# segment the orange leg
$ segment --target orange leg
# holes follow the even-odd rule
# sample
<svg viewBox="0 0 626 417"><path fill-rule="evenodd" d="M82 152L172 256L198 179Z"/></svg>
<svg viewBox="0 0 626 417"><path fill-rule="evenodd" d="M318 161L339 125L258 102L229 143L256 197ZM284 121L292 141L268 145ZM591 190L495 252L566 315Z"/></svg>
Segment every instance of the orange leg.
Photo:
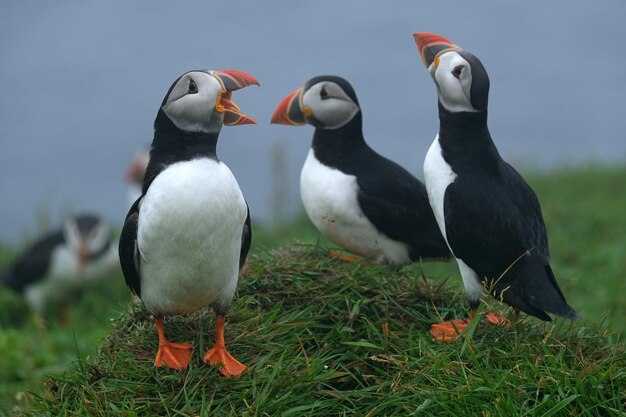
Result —
<svg viewBox="0 0 626 417"><path fill-rule="evenodd" d="M465 329L474 318L475 314L475 310L471 308L469 320L464 319L445 321L438 323L432 325L430 331L431 336L436 340L442 342L451 342L457 339L458 335Z"/></svg>
<svg viewBox="0 0 626 417"><path fill-rule="evenodd" d="M154 366L159 367L165 365L174 369L184 369L188 367L192 352L192 345L189 343L176 343L168 341L166 338L164 330L163 318L159 317L155 318L155 322L159 339L159 346Z"/></svg>
<svg viewBox="0 0 626 417"><path fill-rule="evenodd" d="M330 256L333 258L341 260L347 262L358 262L363 264L364 265L372 265L375 263L370 260L365 259L361 257L352 255L346 255L340 252L336 251L330 251Z"/></svg>
<svg viewBox="0 0 626 417"><path fill-rule="evenodd" d="M58 321L61 327L67 327L70 321L69 314L69 302L65 301L60 306L59 314L58 317Z"/></svg>
<svg viewBox="0 0 626 417"><path fill-rule="evenodd" d="M220 371L223 375L237 377L247 368L238 361L226 350L224 338L224 324L225 320L222 315L216 315L216 340L214 346L206 352L203 357L203 361L212 365L216 365L221 364Z"/></svg>

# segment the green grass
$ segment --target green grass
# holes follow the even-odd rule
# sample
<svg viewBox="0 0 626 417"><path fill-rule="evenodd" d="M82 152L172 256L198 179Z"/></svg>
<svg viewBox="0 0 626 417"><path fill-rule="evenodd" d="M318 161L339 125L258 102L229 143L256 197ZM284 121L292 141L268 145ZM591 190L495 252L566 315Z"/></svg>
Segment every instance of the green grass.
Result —
<svg viewBox="0 0 626 417"><path fill-rule="evenodd" d="M427 330L438 314L459 316L464 309L463 296L424 278L418 265L393 272L386 267L357 265L329 259L326 249L306 248L255 256L250 262L228 319L227 340L232 354L251 368L236 381L222 377L214 367L204 365L199 358L214 340L212 313L170 319L166 326L171 339L179 341L191 340L196 347L190 370L182 372L152 367L157 345L153 323L142 307L137 305L129 315L122 315L94 359L79 361L76 369L51 379L31 416L51 411L52 415L101 416L175 415L179 416L214 415L373 415L476 415L484 412L496 415L616 415L622 410L626 384L626 353L607 342L603 332L561 320L547 325L528 319L509 329L482 324L475 331L472 343L440 344L431 340Z"/></svg>
<svg viewBox="0 0 626 417"><path fill-rule="evenodd" d="M567 170L550 175L531 175L528 179L540 199L548 232L554 269L570 304L579 310L585 319L596 324L606 320L610 328L622 332L626 331L626 254L626 194L623 189L626 182L626 167Z"/></svg>
<svg viewBox="0 0 626 417"><path fill-rule="evenodd" d="M31 314L22 299L13 293L0 288L0 357L0 416L5 416L14 407L28 406L34 398L27 391L41 392L41 388L48 375L63 372L78 358L96 354L96 348L110 331L111 320L126 310L130 295L125 286L120 272L111 277L111 282L99 286L88 292L77 302L72 305L69 312L69 325L61 326L54 318L45 326Z"/></svg>
<svg viewBox="0 0 626 417"><path fill-rule="evenodd" d="M122 416L169 415L174 416L217 415L529 415L623 415L626 400L626 356L623 346L626 282L626 195L620 191L626 174L626 167L590 168L526 176L541 200L548 229L555 273L570 303L584 316L577 324L561 320L546 324L527 317L510 330L480 323L470 342L442 345L431 341L426 329L439 317L464 317L467 307L455 263L424 263L394 271L385 267L348 264L328 259L326 243L303 216L292 224L274 228L255 227L253 252L228 318L226 336L230 351L250 368L239 380L224 379L215 368L201 364L200 357L214 339L213 313L171 318L165 325L173 341L192 341L195 348L190 370L181 372L152 368L157 341L153 324L141 306L128 307L130 298L120 275L112 277L113 284L89 293L71 309L71 326L41 330L30 316L23 315L24 304L10 293L0 292L0 417L16 406L15 415L118 415ZM7 263L14 251L0 247L0 265ZM489 308L505 308L492 301Z"/></svg>

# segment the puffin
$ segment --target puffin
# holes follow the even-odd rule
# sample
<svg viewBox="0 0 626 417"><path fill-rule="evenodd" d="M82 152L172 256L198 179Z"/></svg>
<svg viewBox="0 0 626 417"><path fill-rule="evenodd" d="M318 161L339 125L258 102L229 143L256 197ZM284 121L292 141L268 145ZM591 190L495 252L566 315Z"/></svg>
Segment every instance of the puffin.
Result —
<svg viewBox="0 0 626 417"><path fill-rule="evenodd" d="M110 226L99 216L91 213L72 215L66 219L61 227L42 236L34 242L0 274L0 282L23 296L27 304L40 318L44 318L50 305L57 305L62 308L59 320L62 324L66 322L66 309L69 302L83 290L111 276L118 266L118 256L115 243L113 240Z"/></svg>
<svg viewBox="0 0 626 417"><path fill-rule="evenodd" d="M448 259L450 254L431 209L424 184L398 164L378 154L365 141L362 130L362 114L355 91L347 80L332 74L312 78L302 87L285 97L277 106L270 122L274 124L293 125L309 124L315 127L312 144L301 172L300 181L301 199L309 218L322 235L353 254L395 267L422 259ZM345 260L354 260L351 256Z"/></svg>
<svg viewBox="0 0 626 417"><path fill-rule="evenodd" d="M574 320L580 316L567 302L551 267L547 233L539 201L535 193L519 173L501 157L490 134L487 123L488 109L489 77L481 61L475 56L437 34L420 32L413 35L424 64L435 83L438 95L439 131L427 153L424 164L424 177L429 200L441 231L458 265L470 306L470 321L474 316L484 289L496 298L513 307L516 317L520 311L545 321L551 320L548 313ZM431 326L431 333L436 340L453 341L469 322L465 320L451 320Z"/></svg>
<svg viewBox="0 0 626 417"><path fill-rule="evenodd" d="M143 180L149 160L149 149L144 149L135 154L125 173L125 179L128 184L127 198L128 200L128 207L132 206L132 205L142 193Z"/></svg>
<svg viewBox="0 0 626 417"><path fill-rule="evenodd" d="M227 352L224 336L225 317L235 293L240 268L244 265L251 243L251 228L249 208L234 176L226 164L218 159L216 152L217 140L223 125L234 126L255 123L254 119L244 114L231 99L232 92L251 85L259 85L258 81L247 73L236 70L194 70L183 74L173 82L161 104L154 123L154 136L150 150L150 155L142 186L142 193L129 210L120 237L119 256L126 283L134 294L140 298L148 311L154 316L159 342L154 365L178 369L187 368L192 352L192 344L171 342L165 337L164 316L186 314L209 306L216 314L216 338L214 346L203 355L203 362L219 366L223 375L237 377L247 368Z"/></svg>

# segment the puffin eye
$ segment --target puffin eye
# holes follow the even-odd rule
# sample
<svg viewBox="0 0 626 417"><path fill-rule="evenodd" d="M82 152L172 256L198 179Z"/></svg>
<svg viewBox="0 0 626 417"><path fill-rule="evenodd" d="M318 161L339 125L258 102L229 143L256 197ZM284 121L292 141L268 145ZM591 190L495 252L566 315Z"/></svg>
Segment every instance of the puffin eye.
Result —
<svg viewBox="0 0 626 417"><path fill-rule="evenodd" d="M457 78L460 78L461 72L462 74L463 67L462 65L458 65L452 70L452 74Z"/></svg>
<svg viewBox="0 0 626 417"><path fill-rule="evenodd" d="M196 84L193 80L194 79L190 79L188 89L188 94L195 94L198 92L198 88Z"/></svg>
<svg viewBox="0 0 626 417"><path fill-rule="evenodd" d="M324 100L328 98L329 96L328 92L326 88L326 86L323 86L320 91L320 96L322 100Z"/></svg>

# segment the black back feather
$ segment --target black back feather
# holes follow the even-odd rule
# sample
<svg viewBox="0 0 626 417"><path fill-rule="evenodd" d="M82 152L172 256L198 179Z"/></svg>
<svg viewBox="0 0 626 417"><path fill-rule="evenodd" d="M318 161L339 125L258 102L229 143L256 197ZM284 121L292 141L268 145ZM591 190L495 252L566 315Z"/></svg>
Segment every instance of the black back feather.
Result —
<svg viewBox="0 0 626 417"><path fill-rule="evenodd" d="M362 133L362 115L360 111L347 124L337 129L316 128L313 139L312 146L316 158L326 166L337 169L346 174L355 176L359 187L358 200L363 212L379 231L394 240L408 244L411 259L430 258L449 259L450 253L437 224L428 200L427 192L423 183L401 166L377 153L367 145ZM312 79L306 84L309 86L321 81L335 81L358 104L356 95L350 84L342 78L333 76L320 76Z"/></svg>
<svg viewBox="0 0 626 417"><path fill-rule="evenodd" d="M533 191L519 173L501 158L492 140L487 127L487 112L469 113L451 113L440 105L439 110L441 123L439 137L443 157L457 175L455 181L447 187L444 198L444 210L447 239L454 254L471 268L495 290L495 296L514 307L543 320L549 320L548 312L570 318L578 318L577 314L567 303L551 271L547 235L538 199Z"/></svg>

